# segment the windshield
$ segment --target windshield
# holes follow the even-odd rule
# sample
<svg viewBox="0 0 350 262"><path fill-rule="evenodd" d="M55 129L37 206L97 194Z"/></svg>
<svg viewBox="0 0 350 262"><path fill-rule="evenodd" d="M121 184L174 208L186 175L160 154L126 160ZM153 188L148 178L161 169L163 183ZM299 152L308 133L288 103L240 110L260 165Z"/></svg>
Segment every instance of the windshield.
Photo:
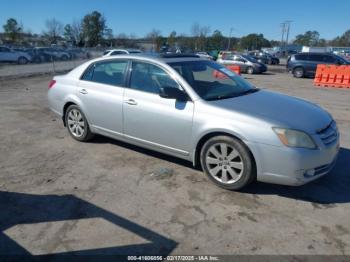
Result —
<svg viewBox="0 0 350 262"><path fill-rule="evenodd" d="M188 61L169 63L169 65L177 71L187 82L202 99L210 101L211 100L216 100L230 98L257 91L258 89L242 78L225 67L218 64L218 63L210 61L201 61Z"/></svg>
<svg viewBox="0 0 350 262"><path fill-rule="evenodd" d="M257 63L258 61L252 57L247 55L242 55L242 57L249 61L253 63Z"/></svg>
<svg viewBox="0 0 350 262"><path fill-rule="evenodd" d="M349 64L349 61L343 57L338 55L335 55L337 58L341 63L342 64Z"/></svg>

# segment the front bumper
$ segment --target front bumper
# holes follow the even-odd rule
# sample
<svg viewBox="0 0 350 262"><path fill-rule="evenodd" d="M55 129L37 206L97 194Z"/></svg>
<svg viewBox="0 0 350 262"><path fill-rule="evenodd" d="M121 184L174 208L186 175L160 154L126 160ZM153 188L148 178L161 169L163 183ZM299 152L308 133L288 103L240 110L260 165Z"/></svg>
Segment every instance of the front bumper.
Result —
<svg viewBox="0 0 350 262"><path fill-rule="evenodd" d="M321 147L315 150L288 147L284 146L274 146L257 143L252 143L249 145L255 158L257 166L257 180L262 182L286 185L297 186L305 184L321 177L330 172L335 165L339 149L339 140L331 145Z"/></svg>

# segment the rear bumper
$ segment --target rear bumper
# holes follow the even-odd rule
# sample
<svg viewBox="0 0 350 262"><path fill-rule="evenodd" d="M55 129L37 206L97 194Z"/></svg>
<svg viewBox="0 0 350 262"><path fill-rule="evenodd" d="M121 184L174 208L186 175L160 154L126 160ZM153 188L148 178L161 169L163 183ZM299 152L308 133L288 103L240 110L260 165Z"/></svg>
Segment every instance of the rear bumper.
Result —
<svg viewBox="0 0 350 262"><path fill-rule="evenodd" d="M306 184L323 176L330 172L336 163L339 147L339 141L337 140L333 145L315 150L304 149L300 148L280 147L254 143L249 145L251 148L257 164L257 180L262 182L286 185L295 186Z"/></svg>

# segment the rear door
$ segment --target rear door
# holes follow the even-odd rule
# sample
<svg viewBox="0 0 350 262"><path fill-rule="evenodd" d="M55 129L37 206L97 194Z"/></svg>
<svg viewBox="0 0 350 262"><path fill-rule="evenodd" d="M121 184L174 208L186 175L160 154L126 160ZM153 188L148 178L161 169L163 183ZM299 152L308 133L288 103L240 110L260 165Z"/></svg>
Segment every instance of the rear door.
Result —
<svg viewBox="0 0 350 262"><path fill-rule="evenodd" d="M125 84L125 79L126 71L129 61L127 60L109 60L92 64L84 73L81 80L78 85L78 95L83 104L83 110L91 126L102 132L119 136L123 133L123 119L122 111L123 95Z"/></svg>
<svg viewBox="0 0 350 262"><path fill-rule="evenodd" d="M136 143L165 151L179 155L188 155L190 148L190 143L194 105L192 101L179 101L175 99L167 99L159 96L159 90L161 87L182 88L166 71L157 65L146 62L138 61L133 61L129 87L125 89L123 109L124 117L124 129L125 137Z"/></svg>
<svg viewBox="0 0 350 262"><path fill-rule="evenodd" d="M324 63L323 59L323 55L321 54L309 54L308 57L308 65L306 69L307 74L312 75L314 75L316 73L317 65L320 64Z"/></svg>

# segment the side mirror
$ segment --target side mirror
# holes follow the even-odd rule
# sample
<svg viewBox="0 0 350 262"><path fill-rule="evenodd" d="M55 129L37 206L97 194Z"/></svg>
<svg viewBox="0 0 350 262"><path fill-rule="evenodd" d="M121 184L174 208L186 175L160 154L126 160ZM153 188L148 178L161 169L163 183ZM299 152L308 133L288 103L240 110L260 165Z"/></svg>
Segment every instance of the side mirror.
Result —
<svg viewBox="0 0 350 262"><path fill-rule="evenodd" d="M181 101L187 101L188 99L186 94L181 90L177 88L171 87L161 87L159 91L159 96L163 98L170 99L175 99Z"/></svg>

